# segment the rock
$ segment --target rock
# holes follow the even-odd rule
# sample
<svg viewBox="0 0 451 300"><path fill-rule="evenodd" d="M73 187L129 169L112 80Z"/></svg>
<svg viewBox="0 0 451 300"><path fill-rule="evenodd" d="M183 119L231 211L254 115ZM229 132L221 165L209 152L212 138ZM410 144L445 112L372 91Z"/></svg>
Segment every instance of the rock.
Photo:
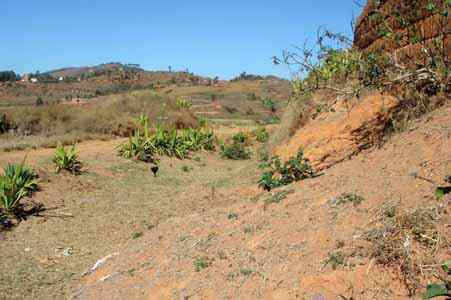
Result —
<svg viewBox="0 0 451 300"><path fill-rule="evenodd" d="M63 252L63 256L66 257L68 257L72 255L73 253L73 249L70 247L66 248L65 248Z"/></svg>

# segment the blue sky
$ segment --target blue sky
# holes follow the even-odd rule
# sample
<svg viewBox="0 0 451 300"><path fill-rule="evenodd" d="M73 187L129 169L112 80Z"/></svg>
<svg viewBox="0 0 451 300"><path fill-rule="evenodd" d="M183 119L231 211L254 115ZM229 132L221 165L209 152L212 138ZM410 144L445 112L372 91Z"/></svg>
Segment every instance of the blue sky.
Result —
<svg viewBox="0 0 451 300"><path fill-rule="evenodd" d="M80 0L74 1L58 0L0 0L0 70L14 70L19 73L41 71L70 66L83 66L109 62L137 63L148 70L167 70L169 65L175 70L183 70L187 68L192 72L207 76L232 77L243 71L256 74L271 74L290 77L286 66L273 66L271 57L294 44L302 44L305 39L313 40L318 26L323 25L330 29L351 35L351 21L353 14L358 16L360 9L350 0L281 0L277 1L251 0L206 1L202 0L181 1L121 0Z"/></svg>

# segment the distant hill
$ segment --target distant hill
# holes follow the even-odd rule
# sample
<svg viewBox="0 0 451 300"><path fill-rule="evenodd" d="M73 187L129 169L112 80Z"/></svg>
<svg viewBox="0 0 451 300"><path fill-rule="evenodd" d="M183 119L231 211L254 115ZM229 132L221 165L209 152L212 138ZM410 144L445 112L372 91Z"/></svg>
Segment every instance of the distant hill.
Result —
<svg viewBox="0 0 451 300"><path fill-rule="evenodd" d="M59 69L53 70L43 73L45 75L49 75L56 78L61 77L89 77L89 75L96 75L98 76L103 75L109 72L120 71L126 71L145 72L139 65L135 64L110 63L104 63L106 64L101 64L96 66L74 67L63 68Z"/></svg>

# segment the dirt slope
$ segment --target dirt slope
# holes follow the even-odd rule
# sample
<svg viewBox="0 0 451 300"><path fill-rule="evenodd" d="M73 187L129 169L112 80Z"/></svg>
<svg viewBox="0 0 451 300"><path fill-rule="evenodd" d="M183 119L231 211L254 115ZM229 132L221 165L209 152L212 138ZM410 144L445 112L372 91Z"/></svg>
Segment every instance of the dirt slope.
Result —
<svg viewBox="0 0 451 300"><path fill-rule="evenodd" d="M279 146L276 150L277 154L286 160L295 155L301 147L305 153L317 170L321 170L349 158L358 153L363 149L370 147L378 143L383 133L386 124L391 112L399 105L400 101L391 95L375 93L361 99L351 99L345 102L336 102L330 111L326 111L299 129L291 139L285 144Z"/></svg>
<svg viewBox="0 0 451 300"><path fill-rule="evenodd" d="M155 228L138 241L132 241L84 278L84 282L73 296L77 299L315 299L319 294L327 299L336 299L342 296L346 299L408 299L407 291L400 282L395 270L382 268L368 258L366 244L359 239L359 235L372 226L375 212L387 200L397 200L402 207L427 206L434 202L434 185L409 175L415 173L439 183L451 170L451 104L429 115L412 126L410 130L398 135L380 149L366 150L353 158L329 168L321 176L287 187L294 191L279 204L264 204L264 200L268 195L255 190L253 196L243 196L242 202L227 208L220 208L186 217L169 219ZM364 200L359 206L345 205L333 208L329 201L343 192L351 192L362 196ZM333 270L327 262L329 253L338 249L348 253L348 263ZM440 228L446 236L450 236L449 208ZM438 260L451 256L451 249L444 249L436 254ZM426 271L421 283L425 284L430 278ZM114 253L104 253L105 257Z"/></svg>

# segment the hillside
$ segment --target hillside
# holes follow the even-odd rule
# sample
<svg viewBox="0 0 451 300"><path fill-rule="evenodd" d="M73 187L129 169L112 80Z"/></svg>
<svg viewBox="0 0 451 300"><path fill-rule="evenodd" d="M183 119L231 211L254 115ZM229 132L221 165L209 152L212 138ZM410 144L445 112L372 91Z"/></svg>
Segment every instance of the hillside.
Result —
<svg viewBox="0 0 451 300"><path fill-rule="evenodd" d="M376 227L377 213L388 203L396 203L400 209L430 208L434 202L434 185L412 176L413 172L439 184L451 170L451 118L451 105L412 125L412 129L381 148L366 151L348 161L330 168L319 177L288 187L286 198L279 203L270 204L266 199L271 196L251 189L249 195L245 189L240 192L242 199L236 204L181 218L173 218L148 231L139 241L133 241L98 258L109 257L105 262L83 280L84 284L75 295L75 299L94 299L98 298L119 299L185 298L202 299L296 299L313 299L315 295L321 295L327 299L337 299L341 296L351 299L405 299L409 297L397 272L376 264L370 256L373 246L361 237ZM443 202L444 218L440 222L439 230L445 239L450 236L449 202ZM345 192L363 197L361 204L333 202ZM449 244L434 256L444 259L451 254ZM209 263L200 271L196 271L196 261L200 257ZM330 261L332 252L343 256L335 261ZM223 202L235 193L231 191L224 194Z"/></svg>
<svg viewBox="0 0 451 300"><path fill-rule="evenodd" d="M243 72L230 81L203 77L187 72L145 71L137 65L110 63L97 66L66 68L33 75L36 80L17 81L13 73L5 72L0 87L0 230L0 299L256 299L355 300L430 299L451 293L451 74L449 70L449 1L369 0L357 21L353 39L319 27L316 41L282 51L282 56L273 58L275 63L285 64L295 75L290 81L271 76L260 76Z"/></svg>

